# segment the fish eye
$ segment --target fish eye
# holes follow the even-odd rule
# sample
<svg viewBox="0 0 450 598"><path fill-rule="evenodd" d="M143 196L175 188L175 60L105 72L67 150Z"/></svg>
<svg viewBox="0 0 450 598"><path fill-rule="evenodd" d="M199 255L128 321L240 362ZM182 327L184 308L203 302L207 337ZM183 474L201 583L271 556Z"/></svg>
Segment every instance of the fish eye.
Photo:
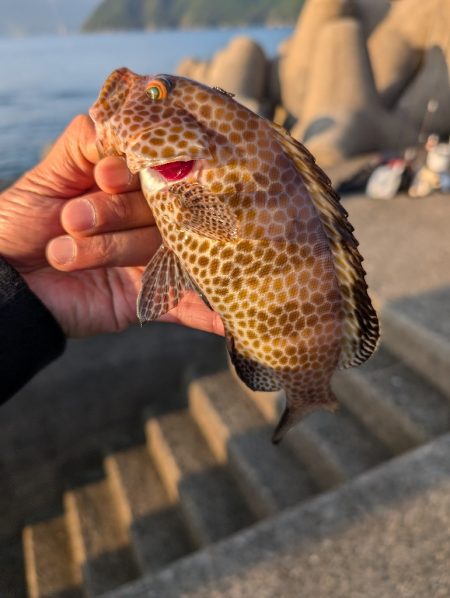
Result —
<svg viewBox="0 0 450 598"><path fill-rule="evenodd" d="M148 83L146 87L145 93L149 96L152 101L159 101L167 98L168 94L168 86L164 80L160 79L154 79Z"/></svg>

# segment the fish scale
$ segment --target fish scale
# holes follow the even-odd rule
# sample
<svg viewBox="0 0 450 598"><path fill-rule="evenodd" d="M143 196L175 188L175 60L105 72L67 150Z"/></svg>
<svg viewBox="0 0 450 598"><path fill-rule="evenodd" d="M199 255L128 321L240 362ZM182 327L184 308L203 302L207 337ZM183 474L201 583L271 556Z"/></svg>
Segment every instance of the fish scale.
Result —
<svg viewBox="0 0 450 598"><path fill-rule="evenodd" d="M140 173L142 190L151 208L164 243L147 267L138 301L138 314L141 321L153 321L177 305L187 291L197 289L224 322L228 351L239 376L252 390L286 390L286 408L273 438L276 443L291 426L316 408L334 409L336 401L330 390L330 379L337 367L362 363L374 351L378 338L378 321L367 292L362 261L348 218L329 182L307 150L277 126L246 109L221 89L213 89L191 80L171 75L139 76L123 67L110 74L89 114L95 122L101 153L125 155L130 171ZM181 169L179 163L190 164Z"/></svg>

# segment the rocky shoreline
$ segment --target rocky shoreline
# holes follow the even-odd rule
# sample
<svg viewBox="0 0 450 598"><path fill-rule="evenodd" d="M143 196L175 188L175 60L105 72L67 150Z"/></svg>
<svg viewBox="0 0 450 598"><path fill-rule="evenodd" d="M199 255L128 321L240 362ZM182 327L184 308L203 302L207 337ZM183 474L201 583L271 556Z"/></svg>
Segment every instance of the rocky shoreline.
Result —
<svg viewBox="0 0 450 598"><path fill-rule="evenodd" d="M351 163L358 164L361 157L390 153L399 156L410 146L422 146L430 134L445 142L450 135L450 28L450 3L446 0L363 0L306 0L292 35L280 44L276 56L269 58L257 42L246 36L236 37L208 62L188 57L179 64L177 73L214 86L219 86L235 94L236 99L252 110L286 128L295 138L304 143L333 180L342 180L342 172L352 172ZM0 179L0 191L10 185L13 180Z"/></svg>

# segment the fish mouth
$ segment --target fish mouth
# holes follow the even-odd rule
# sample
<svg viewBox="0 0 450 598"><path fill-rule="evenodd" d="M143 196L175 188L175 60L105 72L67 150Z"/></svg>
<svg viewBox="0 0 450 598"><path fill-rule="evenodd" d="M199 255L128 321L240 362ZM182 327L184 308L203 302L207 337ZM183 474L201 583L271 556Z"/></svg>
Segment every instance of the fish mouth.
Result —
<svg viewBox="0 0 450 598"><path fill-rule="evenodd" d="M162 164L156 166L152 166L151 169L156 171L168 181L178 181L183 179L187 177L192 171L197 160L189 160L187 161L175 161Z"/></svg>

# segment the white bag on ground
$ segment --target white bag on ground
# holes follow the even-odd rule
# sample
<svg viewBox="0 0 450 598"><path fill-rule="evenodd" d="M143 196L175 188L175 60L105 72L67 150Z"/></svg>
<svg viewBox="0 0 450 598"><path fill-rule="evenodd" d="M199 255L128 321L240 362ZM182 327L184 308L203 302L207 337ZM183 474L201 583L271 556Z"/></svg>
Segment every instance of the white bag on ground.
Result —
<svg viewBox="0 0 450 598"><path fill-rule="evenodd" d="M366 192L370 198L374 199L391 200L400 190L405 169L405 163L400 160L377 167L372 173L367 183Z"/></svg>

